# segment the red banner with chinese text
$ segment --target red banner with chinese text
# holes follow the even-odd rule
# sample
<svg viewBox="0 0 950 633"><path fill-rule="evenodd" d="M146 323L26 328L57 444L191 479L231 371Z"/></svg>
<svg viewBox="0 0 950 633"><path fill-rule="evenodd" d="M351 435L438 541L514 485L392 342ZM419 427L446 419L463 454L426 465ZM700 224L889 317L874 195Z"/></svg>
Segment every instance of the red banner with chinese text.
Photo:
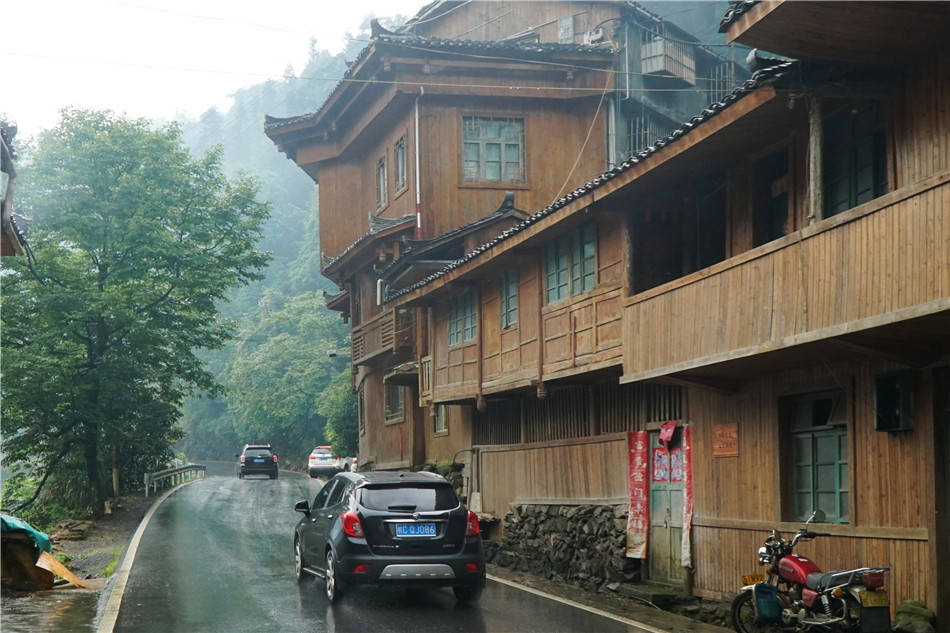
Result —
<svg viewBox="0 0 950 633"><path fill-rule="evenodd" d="M683 430L682 456L683 490L683 514L681 540L681 567L692 568L691 551L691 525L693 514L693 481L691 431L690 426L686 425Z"/></svg>
<svg viewBox="0 0 950 633"><path fill-rule="evenodd" d="M649 526L649 476L648 465L649 437L647 431L635 431L628 434L629 509L626 539L626 557L643 559L647 558L647 546Z"/></svg>

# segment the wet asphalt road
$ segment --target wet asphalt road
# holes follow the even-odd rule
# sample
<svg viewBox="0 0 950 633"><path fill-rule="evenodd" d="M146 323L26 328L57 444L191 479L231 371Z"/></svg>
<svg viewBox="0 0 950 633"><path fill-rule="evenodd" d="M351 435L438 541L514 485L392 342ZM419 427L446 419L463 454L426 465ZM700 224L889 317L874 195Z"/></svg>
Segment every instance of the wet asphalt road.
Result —
<svg viewBox="0 0 950 633"><path fill-rule="evenodd" d="M292 529L301 516L292 510L295 501L313 498L323 482L284 471L278 480L263 478L237 479L231 464L209 463L208 478L187 486L170 496L153 516L138 550L115 627L116 633L283 632L475 632L630 631L624 624L490 581L478 605L458 606L450 589L399 590L368 587L351 588L339 604L331 607L322 594L322 581L314 578L298 585L293 573Z"/></svg>

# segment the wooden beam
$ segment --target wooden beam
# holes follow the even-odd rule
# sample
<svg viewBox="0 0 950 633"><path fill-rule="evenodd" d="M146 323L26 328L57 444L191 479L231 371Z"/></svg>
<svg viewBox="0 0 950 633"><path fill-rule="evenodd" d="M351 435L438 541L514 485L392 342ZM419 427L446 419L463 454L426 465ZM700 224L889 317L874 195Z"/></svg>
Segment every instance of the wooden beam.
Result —
<svg viewBox="0 0 950 633"><path fill-rule="evenodd" d="M808 117L809 127L808 150L808 174L809 210L808 221L812 224L822 219L823 215L823 128L820 98L811 94L808 98Z"/></svg>
<svg viewBox="0 0 950 633"><path fill-rule="evenodd" d="M832 339L828 342L844 350L856 352L869 357L888 360L913 369L919 369L929 366L943 355L941 350L932 347L926 348L920 345L915 345L905 342L899 342L900 351L886 350L876 346L858 343L842 339Z"/></svg>

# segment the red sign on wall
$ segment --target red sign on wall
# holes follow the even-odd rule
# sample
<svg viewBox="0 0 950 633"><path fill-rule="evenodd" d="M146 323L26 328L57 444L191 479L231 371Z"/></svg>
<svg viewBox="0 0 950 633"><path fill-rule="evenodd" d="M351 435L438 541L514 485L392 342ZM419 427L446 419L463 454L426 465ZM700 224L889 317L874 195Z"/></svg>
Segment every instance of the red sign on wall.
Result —
<svg viewBox="0 0 950 633"><path fill-rule="evenodd" d="M628 434L629 503L630 503L627 526L626 557L645 559L647 555L647 545L649 525L649 439L647 431L635 431Z"/></svg>

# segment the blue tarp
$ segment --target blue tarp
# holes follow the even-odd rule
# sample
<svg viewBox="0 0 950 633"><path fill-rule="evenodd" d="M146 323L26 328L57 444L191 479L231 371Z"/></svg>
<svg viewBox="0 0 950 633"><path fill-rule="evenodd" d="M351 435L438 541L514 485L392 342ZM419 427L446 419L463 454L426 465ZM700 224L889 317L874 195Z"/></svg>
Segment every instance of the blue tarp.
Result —
<svg viewBox="0 0 950 633"><path fill-rule="evenodd" d="M18 518L5 514L0 514L0 533L19 532L26 532L42 553L42 551L51 552L51 545L49 537L44 533L37 530L26 522Z"/></svg>

